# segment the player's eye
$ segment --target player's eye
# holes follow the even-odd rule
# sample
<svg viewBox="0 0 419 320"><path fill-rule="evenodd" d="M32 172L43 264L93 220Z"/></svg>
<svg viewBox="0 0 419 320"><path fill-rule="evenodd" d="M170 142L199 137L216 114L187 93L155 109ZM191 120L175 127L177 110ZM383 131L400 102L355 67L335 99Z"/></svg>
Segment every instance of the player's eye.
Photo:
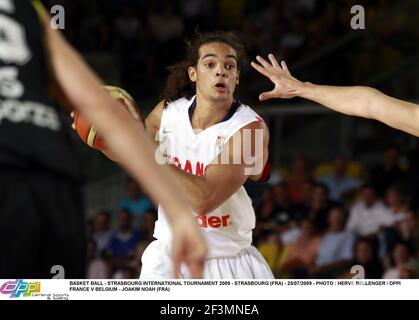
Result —
<svg viewBox="0 0 419 320"><path fill-rule="evenodd" d="M235 68L235 65L233 64L228 64L224 67L228 70L231 70Z"/></svg>
<svg viewBox="0 0 419 320"><path fill-rule="evenodd" d="M208 62L204 64L205 66L205 67L209 68L213 68L214 67L214 63L210 62Z"/></svg>

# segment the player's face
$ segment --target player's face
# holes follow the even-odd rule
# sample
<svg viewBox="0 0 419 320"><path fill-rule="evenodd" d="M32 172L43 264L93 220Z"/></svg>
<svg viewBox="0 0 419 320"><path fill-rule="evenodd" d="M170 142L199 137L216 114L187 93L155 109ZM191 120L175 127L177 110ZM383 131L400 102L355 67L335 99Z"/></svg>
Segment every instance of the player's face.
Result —
<svg viewBox="0 0 419 320"><path fill-rule="evenodd" d="M237 66L237 52L227 44L215 42L202 45L199 50L199 59L196 68L190 67L188 71L191 81L196 82L197 92L206 99L219 102L232 100L236 85L239 83L239 72Z"/></svg>

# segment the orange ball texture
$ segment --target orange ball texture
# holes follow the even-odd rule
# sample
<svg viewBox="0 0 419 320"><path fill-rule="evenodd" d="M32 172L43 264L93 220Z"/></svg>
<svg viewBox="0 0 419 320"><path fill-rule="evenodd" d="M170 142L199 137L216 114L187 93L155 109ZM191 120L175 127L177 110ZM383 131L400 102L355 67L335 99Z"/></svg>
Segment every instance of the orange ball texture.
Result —
<svg viewBox="0 0 419 320"><path fill-rule="evenodd" d="M75 129L82 141L92 148L100 150L105 150L107 149L102 137L100 135L94 126L89 123L84 117L77 112L74 112L74 125ZM121 95L125 98L131 101L135 104L134 100L129 93L127 93L124 89L114 86L104 86L104 89L109 93L111 97L118 101L123 105L125 105L124 101L121 99Z"/></svg>

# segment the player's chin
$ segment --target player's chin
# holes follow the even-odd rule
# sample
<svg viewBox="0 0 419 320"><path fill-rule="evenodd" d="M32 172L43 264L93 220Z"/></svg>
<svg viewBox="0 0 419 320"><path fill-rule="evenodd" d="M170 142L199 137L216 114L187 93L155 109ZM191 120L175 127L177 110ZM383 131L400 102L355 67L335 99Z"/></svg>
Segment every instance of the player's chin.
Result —
<svg viewBox="0 0 419 320"><path fill-rule="evenodd" d="M219 103L223 103L228 101L231 100L230 96L226 95L222 96L218 95L219 96L213 96L212 100L214 101L212 102Z"/></svg>
<svg viewBox="0 0 419 320"><path fill-rule="evenodd" d="M231 99L232 95L231 95L229 90L227 89L223 91L218 91L218 90L213 93L213 96L214 100L221 101L227 100Z"/></svg>

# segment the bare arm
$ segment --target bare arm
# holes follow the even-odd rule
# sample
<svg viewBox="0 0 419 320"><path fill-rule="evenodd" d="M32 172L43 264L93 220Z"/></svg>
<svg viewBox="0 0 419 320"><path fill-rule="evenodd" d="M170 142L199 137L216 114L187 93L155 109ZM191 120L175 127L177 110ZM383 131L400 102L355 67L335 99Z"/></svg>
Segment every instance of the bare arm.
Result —
<svg viewBox="0 0 419 320"><path fill-rule="evenodd" d="M301 89L300 96L307 99L317 102L333 110L349 115L378 120L392 127L406 132L419 137L419 105L400 100L386 95L375 89L368 87L363 87L359 86L349 87L322 86L310 84L306 84Z"/></svg>
<svg viewBox="0 0 419 320"><path fill-rule="evenodd" d="M204 176L196 176L185 172L174 165L168 165L171 173L177 183L178 187L182 192L194 210L200 214L205 214L211 211L223 203L241 187L248 178L257 179L261 174L264 166L268 158L268 152L269 134L268 129L263 122L253 122L243 128L232 137L226 145L223 152L213 163L208 166ZM156 106L146 119L147 132L150 138L155 138L160 126L161 117L163 108L163 101ZM245 160L249 163L249 159L245 159L246 147L251 147L249 153L254 159L254 167L247 165ZM246 130L251 134L250 141L246 141L243 135Z"/></svg>
<svg viewBox="0 0 419 320"><path fill-rule="evenodd" d="M152 141L153 141L158 145L159 141L158 140L158 132L160 128L161 119L164 106L164 101L161 101L150 113L147 117L145 121L146 130L147 134Z"/></svg>
<svg viewBox="0 0 419 320"><path fill-rule="evenodd" d="M251 176L258 176L260 175L267 160L268 150L267 128L260 123L254 122L244 127L231 138L220 155L206 170L204 176L197 176L189 174L183 171L176 166L172 165L170 167L172 174L176 177L176 181L196 212L200 214L205 214L215 209L235 193L245 182ZM253 151L251 156L256 158L254 167L246 165L245 152L242 151L247 147L250 147L243 137L245 129L252 132L252 141L250 144ZM255 137L255 132L260 129L263 134L263 139L259 148L254 146L257 144ZM241 143L240 147L235 142L237 138L241 139ZM239 158L241 161L234 161ZM223 161L223 159L228 159L228 161Z"/></svg>
<svg viewBox="0 0 419 320"><path fill-rule="evenodd" d="M121 159L121 163L142 185L144 189L148 192L155 203L161 203L166 210L174 232L174 241L173 250L175 267L181 261L185 261L190 268L192 275L200 277L206 252L206 248L198 227L192 216L189 208L181 201L182 197L176 190L173 184L154 161L152 146L142 128L134 118L130 116L126 109L120 107L102 88L102 83L87 66L79 56L67 43L60 33L50 28L48 15L40 14L44 28L46 47L48 49L52 75L59 87L67 102L98 128L110 149ZM184 227L188 228L188 233L184 232ZM147 181L153 181L153 183L144 183Z"/></svg>
<svg viewBox="0 0 419 320"><path fill-rule="evenodd" d="M349 115L378 120L392 127L406 132L419 137L419 105L396 99L386 95L375 89L368 87L357 86L349 87L325 86L308 83L304 83L294 78L290 73L284 61L279 64L273 55L269 55L270 64L261 57L257 57L259 64L252 62L252 67L267 77L274 83L275 87L272 91L263 93L259 96L260 100L264 100L272 98L285 98L300 97L308 99L323 105L335 111Z"/></svg>

